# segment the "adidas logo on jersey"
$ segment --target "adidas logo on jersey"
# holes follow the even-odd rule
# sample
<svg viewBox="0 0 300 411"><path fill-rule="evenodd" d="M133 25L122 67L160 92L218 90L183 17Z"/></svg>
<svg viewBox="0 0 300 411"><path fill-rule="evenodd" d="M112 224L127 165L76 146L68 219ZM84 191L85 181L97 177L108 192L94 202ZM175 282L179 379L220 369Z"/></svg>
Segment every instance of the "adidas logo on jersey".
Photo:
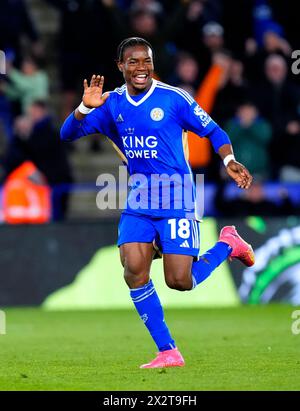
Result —
<svg viewBox="0 0 300 411"><path fill-rule="evenodd" d="M116 120L116 122L124 122L124 120L121 114L119 114Z"/></svg>
<svg viewBox="0 0 300 411"><path fill-rule="evenodd" d="M189 248L190 247L188 241L186 240L179 246L182 247Z"/></svg>

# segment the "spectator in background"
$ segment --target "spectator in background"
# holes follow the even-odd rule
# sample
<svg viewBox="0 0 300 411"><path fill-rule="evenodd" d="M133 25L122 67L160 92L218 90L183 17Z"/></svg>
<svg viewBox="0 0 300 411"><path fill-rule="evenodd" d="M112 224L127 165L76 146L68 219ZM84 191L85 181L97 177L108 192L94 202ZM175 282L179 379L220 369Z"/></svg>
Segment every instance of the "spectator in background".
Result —
<svg viewBox="0 0 300 411"><path fill-rule="evenodd" d="M248 91L249 86L248 82L244 75L244 66L241 61L231 56L227 51L226 55L223 50L223 59L227 58L228 61L227 68L224 72L223 78L217 94L212 113L212 117L224 127L225 122L235 115L238 106L244 102L248 95L249 89Z"/></svg>
<svg viewBox="0 0 300 411"><path fill-rule="evenodd" d="M25 161L8 175L3 185L2 199L3 205L3 222L11 224L37 224L48 223L51 219L51 191L45 178L32 162L28 161Z"/></svg>
<svg viewBox="0 0 300 411"><path fill-rule="evenodd" d="M295 121L298 117L298 109L300 98L300 94L298 86L296 85L287 78L287 64L285 60L282 56L275 54L271 54L267 59L264 66L265 70L265 80L259 85L253 84L251 90L252 96L258 107L261 114L271 123L273 135L270 147L270 152L273 162L273 177L277 179L279 170L282 165L282 146L285 145L284 138L289 130L291 122Z"/></svg>
<svg viewBox="0 0 300 411"><path fill-rule="evenodd" d="M247 76L253 81L260 81L263 77L264 64L267 58L272 54L278 54L283 56L286 60L290 59L292 51L290 44L284 37L284 32L282 27L278 24L274 22L270 22L264 25L260 36L261 40L248 39L245 46L247 70Z"/></svg>
<svg viewBox="0 0 300 411"><path fill-rule="evenodd" d="M122 8L123 10L127 10L130 6L132 2L132 0L117 0L117 2L118 6Z"/></svg>
<svg viewBox="0 0 300 411"><path fill-rule="evenodd" d="M272 7L274 19L283 27L286 35L286 37L291 45L292 49L298 49L299 47L299 3L294 0L271 0Z"/></svg>
<svg viewBox="0 0 300 411"><path fill-rule="evenodd" d="M203 57L202 54L202 48L198 46L201 41L202 35L201 28L207 23L211 21L220 21L222 13L222 5L220 0L192 0L187 2L187 7L185 13L182 14L174 39L177 48L192 54L200 63ZM174 8L174 2L170 0L169 6ZM169 13L168 5L166 3L166 12Z"/></svg>
<svg viewBox="0 0 300 411"><path fill-rule="evenodd" d="M82 85L80 78L90 78L93 73L100 73L105 76L106 84L109 90L115 84L114 51L119 42L119 38L115 36L116 29L111 20L108 8L114 6L114 0L94 0L90 1L84 0L45 0L59 11L60 15L59 32L57 41L57 45L59 53L59 68L61 80L61 87L63 92L62 103L61 118L64 119L73 111L75 102L77 101L77 93Z"/></svg>
<svg viewBox="0 0 300 411"><path fill-rule="evenodd" d="M274 24L275 22L273 14L273 10L268 0L254 0L252 8L253 24L253 32L255 40L259 47L262 46L264 34L270 25Z"/></svg>
<svg viewBox="0 0 300 411"><path fill-rule="evenodd" d="M73 181L70 167L66 152L65 145L61 143L58 132L55 128L48 110L46 103L42 101L34 101L27 109L26 114L16 119L15 127L16 135L14 139L9 146L4 159L4 163L6 175L10 174L11 172L26 160L31 160L47 179L50 187L62 183L70 183ZM61 200L62 217L66 213L68 196L64 195Z"/></svg>
<svg viewBox="0 0 300 411"><path fill-rule="evenodd" d="M232 0L222 0L222 24L224 28L224 39L227 47L238 59L242 59L244 55L245 45L248 39L253 37L253 6L254 0L245 0L232 2Z"/></svg>
<svg viewBox="0 0 300 411"><path fill-rule="evenodd" d="M283 138L284 144L281 144L281 167L279 173L279 177L280 181L285 182L293 182L300 183L300 125L300 121L299 117L296 119L288 122L286 129L286 132Z"/></svg>
<svg viewBox="0 0 300 411"><path fill-rule="evenodd" d="M219 214L222 216L248 217L246 216L276 216L295 215L299 213L299 210L291 201L286 190L279 189L278 195L279 201L276 203L267 198L264 187L261 181L255 178L249 190L243 192L235 198L231 198L226 197L226 185L225 183L218 185L218 187L215 198L215 204Z"/></svg>
<svg viewBox="0 0 300 411"><path fill-rule="evenodd" d="M222 26L218 23L213 21L210 21L203 26L202 31L202 44L200 43L199 47L200 57L199 61L201 72L202 79L206 73L211 66L213 61L213 55L217 53L222 51L224 47L224 30Z"/></svg>
<svg viewBox="0 0 300 411"><path fill-rule="evenodd" d="M265 50L268 54L275 53L281 53L289 58L292 51L291 47L289 43L283 36L283 32L282 27L275 23L269 26L268 26L263 36L263 45Z"/></svg>
<svg viewBox="0 0 300 411"><path fill-rule="evenodd" d="M187 91L194 97L196 92L199 86L199 67L198 63L194 57L190 54L185 52L179 52L177 55L174 75L169 78L168 82L177 87L183 88Z"/></svg>
<svg viewBox="0 0 300 411"><path fill-rule="evenodd" d="M2 135L1 130L5 136L5 141L9 141L12 139L13 135L13 128L12 126L13 124L12 109L9 101L4 93L5 85L4 81L0 78L0 135Z"/></svg>
<svg viewBox="0 0 300 411"><path fill-rule="evenodd" d="M265 179L269 179L270 169L269 144L272 136L271 126L267 121L260 117L256 106L250 102L246 102L237 108L237 116L233 118L225 125L225 129L230 136L237 157L249 170L253 175Z"/></svg>
<svg viewBox="0 0 300 411"><path fill-rule="evenodd" d="M40 68L38 61L34 56L26 56L23 60L21 66L21 70L12 67L8 67L7 74L7 82L4 88L6 96L13 102L20 103L20 109L21 113L25 113L27 109L32 103L34 101L38 99L47 99L49 94L49 80L46 72Z"/></svg>
<svg viewBox="0 0 300 411"><path fill-rule="evenodd" d="M36 55L40 55L42 51L42 47L39 41L39 37L33 21L30 17L25 0L1 0L0 13L0 50L8 51L14 54L14 63L17 68L21 62L22 48L22 42L26 37L30 42L31 49Z"/></svg>
<svg viewBox="0 0 300 411"><path fill-rule="evenodd" d="M143 35L144 36L151 37L155 35L158 30L158 25L157 12L152 10L151 8L147 9L141 9L133 9L130 14L130 22L131 30L139 36Z"/></svg>
<svg viewBox="0 0 300 411"><path fill-rule="evenodd" d="M133 0L129 8L131 12L142 11L147 11L151 12L155 14L161 14L163 11L163 7L160 1L152 0Z"/></svg>
<svg viewBox="0 0 300 411"><path fill-rule="evenodd" d="M156 2L150 1L143 4L143 7L133 7L127 16L117 5L115 1L109 0L110 5L107 5L107 9L110 13L112 24L114 28L115 35L120 38L132 36L138 36L146 39L152 44L155 51L156 75L164 82L173 70L176 51L174 40L181 31L182 25L182 18L185 14L190 0L179 0L167 16L163 14L163 10L156 6Z"/></svg>
<svg viewBox="0 0 300 411"><path fill-rule="evenodd" d="M209 114L212 112L214 107L216 98L219 90L223 85L228 75L230 64L230 59L227 52L226 53L223 49L222 52L217 52L212 55L212 64L198 88L194 97L196 102ZM212 156L211 146L208 139L205 138L201 139L193 133L189 131L188 135L189 153L189 159L194 175L198 173L204 173L207 180L217 181L219 172L219 161Z"/></svg>

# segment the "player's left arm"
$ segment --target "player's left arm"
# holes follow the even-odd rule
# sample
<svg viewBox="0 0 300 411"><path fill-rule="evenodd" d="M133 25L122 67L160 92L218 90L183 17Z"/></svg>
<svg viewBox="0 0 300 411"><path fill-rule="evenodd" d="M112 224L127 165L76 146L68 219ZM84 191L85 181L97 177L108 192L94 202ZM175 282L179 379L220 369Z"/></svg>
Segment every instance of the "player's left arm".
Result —
<svg viewBox="0 0 300 411"><path fill-rule="evenodd" d="M247 189L249 188L252 182L253 178L245 166L240 163L235 159L230 139L227 133L216 123L210 117L191 97L187 95L185 91L181 91L184 97L177 98L177 118L181 126L185 129L192 131L201 137L202 136L209 138L213 147L215 152L219 154L222 160L226 159L224 164L228 174L236 183L240 188ZM232 157L225 158L230 155Z"/></svg>
<svg viewBox="0 0 300 411"><path fill-rule="evenodd" d="M240 188L247 189L249 188L252 182L253 178L245 166L237 161L236 160L234 154L232 145L229 137L227 133L220 127L214 122L215 127L209 132L207 136L210 140L216 153L218 153L224 163L224 165L228 174L236 183Z"/></svg>
<svg viewBox="0 0 300 411"><path fill-rule="evenodd" d="M227 156L233 156L225 167L228 174L236 183L239 187L244 189L248 189L251 185L253 178L247 168L242 164L235 160L233 149L231 144L224 144L218 149L218 153L223 161Z"/></svg>

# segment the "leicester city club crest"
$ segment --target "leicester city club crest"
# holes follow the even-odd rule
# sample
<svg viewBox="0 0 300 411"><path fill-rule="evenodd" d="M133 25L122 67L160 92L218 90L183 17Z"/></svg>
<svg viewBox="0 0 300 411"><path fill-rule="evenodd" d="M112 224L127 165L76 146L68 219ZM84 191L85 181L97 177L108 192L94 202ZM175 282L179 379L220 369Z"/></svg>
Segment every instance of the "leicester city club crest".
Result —
<svg viewBox="0 0 300 411"><path fill-rule="evenodd" d="M164 115L164 111L160 108L153 108L150 113L150 115L152 119L152 120L157 121L161 121L163 119Z"/></svg>

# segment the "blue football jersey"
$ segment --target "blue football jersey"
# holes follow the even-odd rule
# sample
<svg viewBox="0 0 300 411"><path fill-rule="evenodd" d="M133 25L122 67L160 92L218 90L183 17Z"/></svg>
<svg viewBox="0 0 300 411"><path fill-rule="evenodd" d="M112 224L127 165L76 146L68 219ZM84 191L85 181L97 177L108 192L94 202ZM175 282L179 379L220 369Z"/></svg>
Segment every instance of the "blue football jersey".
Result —
<svg viewBox="0 0 300 411"><path fill-rule="evenodd" d="M188 162L187 137L186 130L190 130L202 137L207 136L218 126L185 90L171 86L153 79L151 87L147 92L137 96L130 96L125 84L111 92L109 97L104 105L92 111L81 121L76 120L73 113L65 122L61 131L62 140L73 140L86 135L97 133L101 133L107 136L114 144L117 150L127 165L130 177L129 181L131 189L129 193L125 209L131 213L140 213L157 217L170 217L197 218L195 211L195 189L191 169Z"/></svg>

